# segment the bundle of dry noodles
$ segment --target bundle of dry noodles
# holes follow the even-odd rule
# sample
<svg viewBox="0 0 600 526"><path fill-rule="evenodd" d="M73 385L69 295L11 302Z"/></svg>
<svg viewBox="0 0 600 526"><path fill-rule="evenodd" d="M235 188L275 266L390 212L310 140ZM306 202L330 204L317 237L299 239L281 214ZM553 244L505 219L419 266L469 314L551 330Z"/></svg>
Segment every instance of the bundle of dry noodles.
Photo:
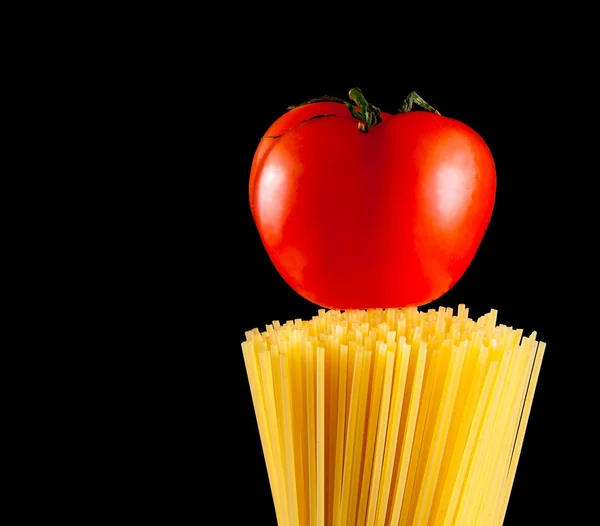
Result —
<svg viewBox="0 0 600 526"><path fill-rule="evenodd" d="M444 308L422 312L416 308L349 311L320 310L310 321L297 320L267 325L265 331L249 330L242 347L279 526L501 525L505 515L545 347L535 336L523 337L521 330L497 324L494 309L474 322L464 305L460 305L457 312Z"/></svg>

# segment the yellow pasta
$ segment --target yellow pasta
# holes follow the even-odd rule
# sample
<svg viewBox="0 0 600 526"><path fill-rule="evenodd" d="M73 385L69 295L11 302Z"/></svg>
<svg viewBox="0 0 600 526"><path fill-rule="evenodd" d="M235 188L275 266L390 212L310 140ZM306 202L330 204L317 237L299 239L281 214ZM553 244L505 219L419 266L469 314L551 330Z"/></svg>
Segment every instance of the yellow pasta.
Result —
<svg viewBox="0 0 600 526"><path fill-rule="evenodd" d="M242 349L277 519L279 526L501 526L505 516L546 345L536 341L536 333L524 338L521 331L498 324L495 309L475 321L462 304L454 315L452 309L420 311L416 308L351 311L320 310L310 321L272 322L263 333L256 329L247 332Z"/></svg>

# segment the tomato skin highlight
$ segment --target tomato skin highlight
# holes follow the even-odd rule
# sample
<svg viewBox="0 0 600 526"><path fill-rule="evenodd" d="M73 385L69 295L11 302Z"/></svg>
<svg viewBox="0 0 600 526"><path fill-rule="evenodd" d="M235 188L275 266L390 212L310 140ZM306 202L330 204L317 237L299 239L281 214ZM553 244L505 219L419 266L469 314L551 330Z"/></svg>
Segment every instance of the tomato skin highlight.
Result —
<svg viewBox="0 0 600 526"><path fill-rule="evenodd" d="M470 264L482 240L491 218L496 193L496 174L492 154L482 138L463 122L421 111L384 116L383 121L362 134L344 104L319 103L296 108L277 121L267 135L281 135L275 139L262 139L254 159L249 188L252 213L262 241L278 272L295 291L311 302L330 309L399 308L429 303L440 297L456 284ZM313 111L336 115L307 120Z"/></svg>
<svg viewBox="0 0 600 526"><path fill-rule="evenodd" d="M265 156L281 135L291 128L318 115L334 115L344 118L352 118L348 110L343 104L330 102L320 102L318 103L310 104L299 106L287 112L274 122L265 133L261 140L253 158L251 169L249 184L249 194L251 210L254 218L254 189L260 165Z"/></svg>
<svg viewBox="0 0 600 526"><path fill-rule="evenodd" d="M318 102L312 104L302 105L294 108L284 114L273 123L265 133L259 144L252 161L249 183L249 195L251 211L254 219L254 190L257 178L262 161L266 155L282 135L292 128L315 118L327 118L324 116L335 116L352 120L357 127L358 121L353 119L347 107L343 104L335 102ZM391 114L383 112L381 114L382 122L391 117Z"/></svg>

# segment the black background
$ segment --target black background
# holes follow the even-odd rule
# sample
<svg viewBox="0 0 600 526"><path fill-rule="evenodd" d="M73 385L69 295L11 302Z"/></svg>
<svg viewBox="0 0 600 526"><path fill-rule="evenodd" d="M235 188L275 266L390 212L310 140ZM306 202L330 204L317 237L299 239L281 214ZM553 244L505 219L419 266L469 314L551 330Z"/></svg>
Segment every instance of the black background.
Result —
<svg viewBox="0 0 600 526"><path fill-rule="evenodd" d="M496 163L498 185L495 208L490 226L471 266L456 286L436 302L421 308L466 304L476 318L493 308L499 310L499 322L524 329L525 335L534 330L547 347L526 436L505 522L506 526L538 524L565 516L572 510L571 501L564 496L575 489L567 473L573 459L566 450L573 441L573 433L566 433L567 424L573 417L565 395L572 380L564 305L570 301L567 281L562 279L570 245L564 229L565 184L559 175L564 158L556 154L567 139L567 131L556 124L556 116L527 107L547 104L557 93L546 90L551 72L534 71L516 83L503 71L492 68L467 77L450 77L444 73L400 75L389 71L372 74L333 70L316 61L298 58L281 64L252 65L252 77L239 80L240 91L248 113L236 121L227 140L232 155L224 162L223 181L227 198L213 205L224 208L220 227L234 260L223 262L223 287L227 287L227 327L223 333L223 357L219 364L234 373L227 381L237 395L233 420L223 419L235 438L230 445L225 437L221 445L231 449L229 473L224 482L253 524L275 525L275 515L240 347L245 331L273 321L312 317L318 307L299 297L278 274L264 250L250 214L247 190L249 169L254 151L265 129L284 112L287 106L326 94L345 98L349 87L360 86L369 101L386 111L393 111L413 89L445 115L464 122L476 130L489 145Z"/></svg>

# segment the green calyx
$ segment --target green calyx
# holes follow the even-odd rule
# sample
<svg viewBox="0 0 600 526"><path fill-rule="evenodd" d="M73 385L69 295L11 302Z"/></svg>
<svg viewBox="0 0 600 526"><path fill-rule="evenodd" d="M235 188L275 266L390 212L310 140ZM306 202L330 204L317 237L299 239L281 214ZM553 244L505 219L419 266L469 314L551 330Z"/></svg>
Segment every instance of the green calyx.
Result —
<svg viewBox="0 0 600 526"><path fill-rule="evenodd" d="M348 94L350 101L335 97L325 96L316 98L299 105L288 107L288 110L309 104L320 102L335 102L345 104L353 118L358 119L358 130L366 134L371 127L376 125L381 122L381 110L367 101L359 88L352 88ZM416 105L426 110L434 113L440 116L440 112L434 108L413 91L406 98L397 113L403 113L410 112L413 106Z"/></svg>

